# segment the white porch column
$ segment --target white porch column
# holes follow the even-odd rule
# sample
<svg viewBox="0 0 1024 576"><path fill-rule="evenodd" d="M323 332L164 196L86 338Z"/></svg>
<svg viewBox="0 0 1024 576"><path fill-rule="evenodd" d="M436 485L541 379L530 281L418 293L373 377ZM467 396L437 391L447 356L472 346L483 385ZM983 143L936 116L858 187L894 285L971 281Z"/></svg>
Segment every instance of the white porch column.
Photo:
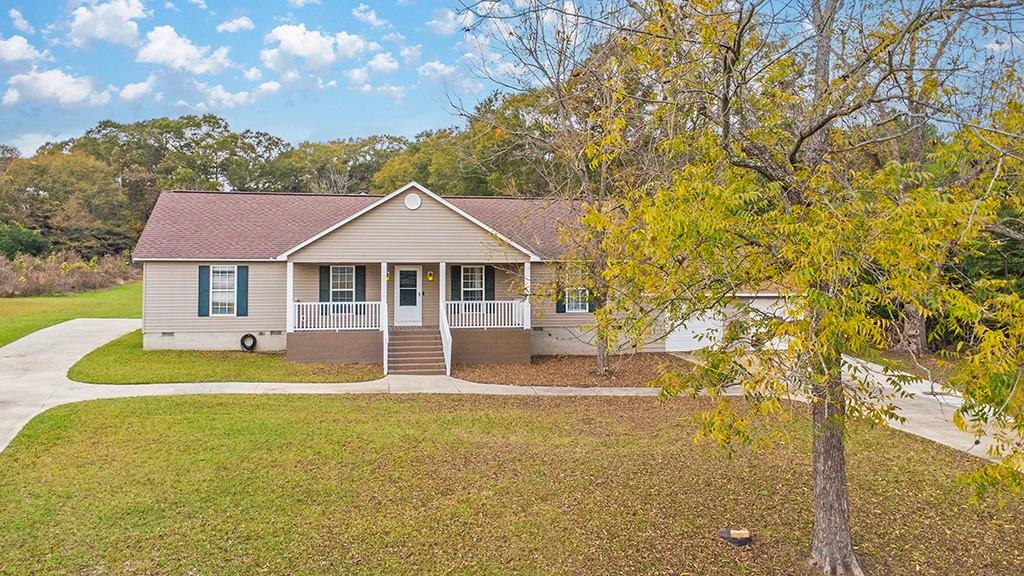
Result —
<svg viewBox="0 0 1024 576"><path fill-rule="evenodd" d="M440 315L447 315L446 304L446 299L445 295L447 286L446 281L446 272L447 266L446 262L442 261L439 264L439 325L441 321Z"/></svg>
<svg viewBox="0 0 1024 576"><path fill-rule="evenodd" d="M529 330L532 328L531 321L532 314L531 295L531 262L528 261L524 263L523 271L524 289L525 297L523 307L523 315L524 313L523 323L524 329Z"/></svg>
<svg viewBox="0 0 1024 576"><path fill-rule="evenodd" d="M381 262L380 275L381 294L380 296L381 306L379 307L380 311L380 322L381 330L386 332L388 321L388 312L387 308L388 292L387 272L388 266L388 262Z"/></svg>
<svg viewBox="0 0 1024 576"><path fill-rule="evenodd" d="M290 261L287 262L286 287L286 297L287 301L286 314L286 331L289 333L294 332L295 324L294 288L293 286L294 280L294 262Z"/></svg>

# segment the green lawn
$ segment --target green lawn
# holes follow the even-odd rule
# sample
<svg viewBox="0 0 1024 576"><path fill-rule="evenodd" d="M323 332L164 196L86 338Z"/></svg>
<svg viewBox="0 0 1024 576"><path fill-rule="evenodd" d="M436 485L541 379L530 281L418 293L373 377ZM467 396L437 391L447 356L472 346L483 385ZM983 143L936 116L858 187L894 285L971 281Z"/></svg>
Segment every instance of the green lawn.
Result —
<svg viewBox="0 0 1024 576"><path fill-rule="evenodd" d="M0 298L0 347L37 330L75 318L141 318L141 304L142 286L141 282L132 282L123 285L107 289L69 295L30 297Z"/></svg>
<svg viewBox="0 0 1024 576"><path fill-rule="evenodd" d="M69 370L68 377L77 381L91 383L126 384L189 382L352 382L372 380L382 376L381 365L355 364L306 364L287 361L283 353L248 353L240 351L206 351L142 350L142 331L134 331L89 353Z"/></svg>
<svg viewBox="0 0 1024 576"><path fill-rule="evenodd" d="M199 396L94 401L57 407L34 419L0 456L0 574L505 574L804 574L812 520L808 430L805 419L793 420L791 442L723 458L713 447L692 442L694 409L702 400L662 402L652 398L524 398L417 396ZM855 538L867 569L874 575L1024 574L1024 552L1020 536L1024 499L974 505L955 478L979 465L979 461L927 441L884 428L856 434L849 449L849 469ZM714 538L715 529L739 526L753 530L755 546L737 551Z"/></svg>

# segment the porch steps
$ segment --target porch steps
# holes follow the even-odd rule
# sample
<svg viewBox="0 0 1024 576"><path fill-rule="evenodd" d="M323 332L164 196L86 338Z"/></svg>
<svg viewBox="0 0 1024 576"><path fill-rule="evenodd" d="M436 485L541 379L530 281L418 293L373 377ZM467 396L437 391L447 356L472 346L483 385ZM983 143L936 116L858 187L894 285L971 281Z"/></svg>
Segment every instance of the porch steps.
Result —
<svg viewBox="0 0 1024 576"><path fill-rule="evenodd" d="M396 374L445 375L444 356L440 333L438 327L408 328L404 327L389 332L388 357L388 373Z"/></svg>

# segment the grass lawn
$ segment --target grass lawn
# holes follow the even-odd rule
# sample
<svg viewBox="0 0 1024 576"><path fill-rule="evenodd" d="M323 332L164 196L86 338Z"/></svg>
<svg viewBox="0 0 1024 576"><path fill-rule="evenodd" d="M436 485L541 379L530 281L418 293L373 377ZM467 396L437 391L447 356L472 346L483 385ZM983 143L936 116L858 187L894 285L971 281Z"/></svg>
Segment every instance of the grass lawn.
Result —
<svg viewBox="0 0 1024 576"><path fill-rule="evenodd" d="M382 366L369 364L312 364L288 362L283 353L248 353L240 351L204 351L142 350L142 331L134 331L89 353L73 366L67 374L70 379L86 383L133 384L187 382L352 382L372 380L382 377Z"/></svg>
<svg viewBox="0 0 1024 576"><path fill-rule="evenodd" d="M141 318L141 306L142 284L138 281L111 288L69 295L7 298L0 298L0 347L34 331L75 318Z"/></svg>
<svg viewBox="0 0 1024 576"><path fill-rule="evenodd" d="M0 573L149 574L732 574L757 575L804 574L812 520L808 429L805 420L793 420L791 442L723 458L714 447L692 442L694 410L703 400L662 402L652 398L587 398L256 396L204 396L107 400L65 405L35 418L0 456ZM854 534L866 568L874 575L1024 574L1024 548L1021 544L1022 498L973 505L955 478L979 465L979 461L927 441L884 428L857 433L850 444L849 463ZM751 528L756 543L748 549L732 549L713 536L722 526Z"/></svg>

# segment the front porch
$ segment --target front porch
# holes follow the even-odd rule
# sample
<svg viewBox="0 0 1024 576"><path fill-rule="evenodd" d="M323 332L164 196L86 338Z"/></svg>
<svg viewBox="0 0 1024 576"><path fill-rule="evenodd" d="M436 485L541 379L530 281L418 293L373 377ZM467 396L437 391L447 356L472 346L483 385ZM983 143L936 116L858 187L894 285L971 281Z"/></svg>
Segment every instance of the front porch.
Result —
<svg viewBox="0 0 1024 576"><path fill-rule="evenodd" d="M310 263L288 261L287 266L287 346L289 359L308 362L382 362L385 373L401 371L411 361L414 368L430 365L443 366L444 374L450 374L453 361L473 363L528 363L530 355L531 306L530 299L531 268L529 262L499 263ZM395 330L412 328L439 336L440 344L435 359L433 350L409 342L409 338L394 339Z"/></svg>

